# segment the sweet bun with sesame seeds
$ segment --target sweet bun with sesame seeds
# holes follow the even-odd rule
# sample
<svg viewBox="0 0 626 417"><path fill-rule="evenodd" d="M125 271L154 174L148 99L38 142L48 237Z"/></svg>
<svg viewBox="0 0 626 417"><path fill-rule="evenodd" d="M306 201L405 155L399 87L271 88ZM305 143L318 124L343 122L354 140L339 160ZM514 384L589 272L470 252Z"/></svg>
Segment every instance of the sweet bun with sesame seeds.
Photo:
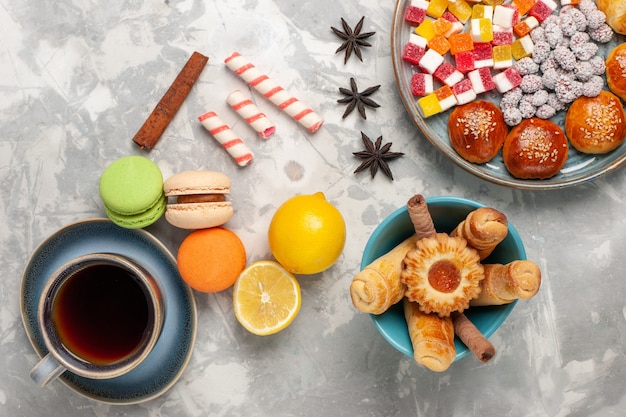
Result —
<svg viewBox="0 0 626 417"><path fill-rule="evenodd" d="M580 152L591 154L602 154L610 152L623 143L626 133L625 114L620 99L610 92L604 90L596 97L582 97L574 101L570 106L566 115L565 124L565 132L572 146Z"/></svg>
<svg viewBox="0 0 626 417"><path fill-rule="evenodd" d="M626 101L626 43L621 43L610 51L606 59L606 78L609 89L623 100Z"/></svg>
<svg viewBox="0 0 626 417"><path fill-rule="evenodd" d="M448 120L448 128L451 145L462 158L473 163L485 163L494 158L501 149L508 131L502 112L497 106L487 101L479 100L455 107Z"/></svg>
<svg viewBox="0 0 626 417"><path fill-rule="evenodd" d="M525 119L519 124L511 129L504 142L502 153L504 164L512 176L521 179L545 179L550 178L558 174L565 164L568 156L568 142L564 132L558 125L551 121L534 117L534 118Z"/></svg>

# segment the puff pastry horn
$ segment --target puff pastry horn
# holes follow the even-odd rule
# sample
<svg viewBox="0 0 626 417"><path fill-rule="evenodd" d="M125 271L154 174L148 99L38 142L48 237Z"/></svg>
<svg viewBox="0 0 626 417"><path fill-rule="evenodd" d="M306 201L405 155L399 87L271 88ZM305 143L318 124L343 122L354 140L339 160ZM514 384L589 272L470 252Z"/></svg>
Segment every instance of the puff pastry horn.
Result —
<svg viewBox="0 0 626 417"><path fill-rule="evenodd" d="M417 303L412 302L405 298L403 302L404 311L410 337L414 352L414 358L417 363L424 366L433 371L438 372L442 372L449 368L456 356L456 351L454 343L454 325L451 317L442 318L435 314L428 314L421 311Z"/></svg>
<svg viewBox="0 0 626 417"><path fill-rule="evenodd" d="M527 260L516 260L504 265L500 264L487 264L483 265L485 277L480 284L480 292L477 297L470 301L470 306L500 305L510 303L517 299L528 299L536 295L540 287L541 279L541 272L539 267L534 262Z"/></svg>
<svg viewBox="0 0 626 417"><path fill-rule="evenodd" d="M353 304L359 311L374 314L380 314L401 300L405 292L405 285L401 282L402 262L407 252L415 247L418 238L414 235L398 245L389 252L375 260L354 276L350 288L350 293Z"/></svg>
<svg viewBox="0 0 626 417"><path fill-rule="evenodd" d="M485 207L481 207L469 213L466 218L451 232L450 236L457 236L466 239L469 245L478 251L481 261L489 256L496 246L505 239L508 233L508 221L505 215L496 209Z"/></svg>

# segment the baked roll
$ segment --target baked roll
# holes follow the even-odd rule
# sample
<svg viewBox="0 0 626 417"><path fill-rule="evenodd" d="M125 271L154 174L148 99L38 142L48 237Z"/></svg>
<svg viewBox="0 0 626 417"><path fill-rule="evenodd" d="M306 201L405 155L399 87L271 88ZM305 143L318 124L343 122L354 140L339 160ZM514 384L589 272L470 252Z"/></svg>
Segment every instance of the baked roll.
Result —
<svg viewBox="0 0 626 417"><path fill-rule="evenodd" d="M478 296L471 300L470 305L475 306L500 305L510 303L517 299L529 299L536 295L540 287L541 281L541 272L539 266L533 262L528 260L516 260L504 265L500 264L484 264L485 278L481 281L480 286L481 290Z"/></svg>
<svg viewBox="0 0 626 417"><path fill-rule="evenodd" d="M375 260L354 276L350 288L350 296L355 307L361 312L375 314L382 314L390 307L403 299L406 287L401 281L402 262L407 252L415 248L416 236L412 236L398 245L389 252Z"/></svg>
<svg viewBox="0 0 626 417"><path fill-rule="evenodd" d="M626 43L621 43L610 51L606 60L606 75L608 88L623 100L626 101Z"/></svg>
<svg viewBox="0 0 626 417"><path fill-rule="evenodd" d="M414 352L414 358L417 363L435 372L442 372L448 369L453 362L456 356L456 349L454 343L454 325L451 317L446 317L442 318L435 314L427 314L421 311L417 303L411 302L405 298L403 302L404 313L408 328L410 338Z"/></svg>
<svg viewBox="0 0 626 417"><path fill-rule="evenodd" d="M469 213L465 219L450 233L450 236L458 236L466 239L469 245L478 251L479 256L482 261L490 255L497 245L505 239L508 234L508 221L505 215L499 211L495 209L487 207L481 207Z"/></svg>
<svg viewBox="0 0 626 417"><path fill-rule="evenodd" d="M565 132L572 146L581 152L591 154L603 154L612 151L622 143L626 134L626 126L624 110L620 99L610 92L604 90L596 97L580 97L571 104L565 117Z"/></svg>
<svg viewBox="0 0 626 417"><path fill-rule="evenodd" d="M502 153L505 166L512 176L522 179L545 179L555 176L565 164L568 156L568 144L566 136L559 126L548 120L537 118L525 119L519 124L511 129L505 140Z"/></svg>
<svg viewBox="0 0 626 417"><path fill-rule="evenodd" d="M614 31L622 34L626 34L626 0L596 0L597 8L605 13L606 17L606 22Z"/></svg>
<svg viewBox="0 0 626 417"><path fill-rule="evenodd" d="M479 294L479 283L484 277L484 273L479 256L476 250L467 246L467 241L459 237L451 237L444 233L439 233L431 238L424 238L417 241L415 249L408 252L404 260L404 268L401 274L401 280L406 286L405 296L411 301L418 303L421 310L427 313L435 313L442 317L449 316L451 312L457 311L461 312L469 307L470 300Z"/></svg>
<svg viewBox="0 0 626 417"><path fill-rule="evenodd" d="M448 127L451 144L458 154L466 160L473 163L485 163L494 158L501 149L508 131L501 110L491 102L479 100L455 107L450 116L448 122Z"/></svg>

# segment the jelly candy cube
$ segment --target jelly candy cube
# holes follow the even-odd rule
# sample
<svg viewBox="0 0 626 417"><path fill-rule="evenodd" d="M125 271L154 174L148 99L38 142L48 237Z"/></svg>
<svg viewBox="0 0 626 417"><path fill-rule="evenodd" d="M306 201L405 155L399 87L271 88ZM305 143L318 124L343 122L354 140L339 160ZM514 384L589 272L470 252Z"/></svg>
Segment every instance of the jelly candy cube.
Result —
<svg viewBox="0 0 626 417"><path fill-rule="evenodd" d="M412 64L417 65L425 53L426 51L427 41L423 38L415 34L410 34L408 42L405 44L402 55L402 59Z"/></svg>
<svg viewBox="0 0 626 417"><path fill-rule="evenodd" d="M457 69L461 72L464 73L475 69L474 56L473 51L468 51L464 52L460 52L455 55L455 61Z"/></svg>
<svg viewBox="0 0 626 417"><path fill-rule="evenodd" d="M502 94L513 89L521 84L522 78L518 71L514 67L510 67L494 76L493 79L497 91Z"/></svg>
<svg viewBox="0 0 626 417"><path fill-rule="evenodd" d="M482 4L477 4L472 7L472 12L471 19L488 19L491 21L493 17L493 10L494 10L493 6L490 6Z"/></svg>
<svg viewBox="0 0 626 417"><path fill-rule="evenodd" d="M521 16L526 15L535 4L536 4L537 0L513 0L513 4L517 7L519 15Z"/></svg>
<svg viewBox="0 0 626 417"><path fill-rule="evenodd" d="M467 75L472 85L472 88L476 94L480 94L485 92L490 91L495 88L495 84L492 77L490 69L486 67L484 67L469 72Z"/></svg>
<svg viewBox="0 0 626 417"><path fill-rule="evenodd" d="M427 40L431 39L435 36L435 32L434 25L433 21L429 19L425 19L415 30L415 33L421 36Z"/></svg>
<svg viewBox="0 0 626 417"><path fill-rule="evenodd" d="M512 47L512 54L514 59L519 60L523 58L531 55L534 49L534 44L529 34L525 36L521 38L519 38L513 42Z"/></svg>
<svg viewBox="0 0 626 417"><path fill-rule="evenodd" d="M529 16L514 26L513 29L517 37L523 37L530 33L531 30L539 26L539 21L533 16Z"/></svg>
<svg viewBox="0 0 626 417"><path fill-rule="evenodd" d="M498 45L511 45L513 41L513 30L500 27L501 26L493 25L493 39L491 43L495 46Z"/></svg>
<svg viewBox="0 0 626 417"><path fill-rule="evenodd" d="M512 49L511 45L499 45L493 47L493 65L494 69L501 69L511 67L513 64L512 53Z"/></svg>
<svg viewBox="0 0 626 417"><path fill-rule="evenodd" d="M489 67L493 66L494 62L493 58L492 45L489 43L475 43L474 52L474 67L476 68Z"/></svg>
<svg viewBox="0 0 626 417"><path fill-rule="evenodd" d="M450 44L450 53L455 56L458 53L472 51L474 48L474 42L470 33L464 32L465 33L454 34L449 37L448 40Z"/></svg>
<svg viewBox="0 0 626 417"><path fill-rule="evenodd" d="M552 0L538 0L534 6L529 10L528 14L536 18L539 22L543 22L557 7L557 3Z"/></svg>
<svg viewBox="0 0 626 417"><path fill-rule="evenodd" d="M412 93L416 96L424 96L433 92L434 88L433 75L424 73L416 73L412 75L411 82L411 87Z"/></svg>
<svg viewBox="0 0 626 417"><path fill-rule="evenodd" d="M456 105L457 104L457 100L451 87L446 84L435 91L434 93L438 100L442 112Z"/></svg>
<svg viewBox="0 0 626 417"><path fill-rule="evenodd" d="M513 27L517 23L519 19L519 13L517 9L508 5L498 5L494 7L494 11L492 23L499 26L509 29Z"/></svg>
<svg viewBox="0 0 626 417"><path fill-rule="evenodd" d="M470 20L470 32L475 43L476 42L491 42L493 39L493 28L491 20L487 18L474 18Z"/></svg>
<svg viewBox="0 0 626 417"><path fill-rule="evenodd" d="M426 10L421 8L416 7L411 5L406 9L404 18L410 25L417 26L423 22L426 16Z"/></svg>
<svg viewBox="0 0 626 417"><path fill-rule="evenodd" d="M456 84L452 88L453 92L459 105L466 104L476 99L477 95L473 89L471 81L467 78L462 81Z"/></svg>
<svg viewBox="0 0 626 417"><path fill-rule="evenodd" d="M461 81L464 77L462 73L455 68L450 62L445 62L439 66L439 67L433 74L434 77L446 85L451 86Z"/></svg>
<svg viewBox="0 0 626 417"><path fill-rule="evenodd" d="M436 70L444 61L444 57L432 49L427 49L425 53L419 62L419 66L425 73L433 74Z"/></svg>
<svg viewBox="0 0 626 417"><path fill-rule="evenodd" d="M469 20L472 14L472 9L470 5L466 1L462 0L450 0L448 5L448 9L460 22L465 23Z"/></svg>
<svg viewBox="0 0 626 417"><path fill-rule="evenodd" d="M436 20L433 23L435 34L439 34L444 35L452 28L452 22L442 17L441 17Z"/></svg>
<svg viewBox="0 0 626 417"><path fill-rule="evenodd" d="M430 0L429 4L426 12L428 16L435 18L435 19L441 17L447 8L448 6L448 0Z"/></svg>
<svg viewBox="0 0 626 417"><path fill-rule="evenodd" d="M437 97L434 93L432 93L418 99L417 103L424 118L425 117L429 117L433 115L441 112L442 110L440 103Z"/></svg>
<svg viewBox="0 0 626 417"><path fill-rule="evenodd" d="M441 55L445 55L449 50L450 46L448 39L442 34L439 34L434 36L430 41L429 39L427 46L437 52Z"/></svg>

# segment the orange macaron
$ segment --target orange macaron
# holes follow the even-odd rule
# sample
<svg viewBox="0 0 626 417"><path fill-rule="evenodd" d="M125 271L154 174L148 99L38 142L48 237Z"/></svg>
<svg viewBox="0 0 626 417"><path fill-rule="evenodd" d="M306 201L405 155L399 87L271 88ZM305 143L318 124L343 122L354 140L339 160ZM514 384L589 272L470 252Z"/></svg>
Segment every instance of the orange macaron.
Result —
<svg viewBox="0 0 626 417"><path fill-rule="evenodd" d="M184 239L179 248L177 258L179 271L184 281L192 288L198 291L210 293L222 291L232 286L246 265L246 252L243 243L235 233L225 227L215 227L197 230L191 233Z"/></svg>

